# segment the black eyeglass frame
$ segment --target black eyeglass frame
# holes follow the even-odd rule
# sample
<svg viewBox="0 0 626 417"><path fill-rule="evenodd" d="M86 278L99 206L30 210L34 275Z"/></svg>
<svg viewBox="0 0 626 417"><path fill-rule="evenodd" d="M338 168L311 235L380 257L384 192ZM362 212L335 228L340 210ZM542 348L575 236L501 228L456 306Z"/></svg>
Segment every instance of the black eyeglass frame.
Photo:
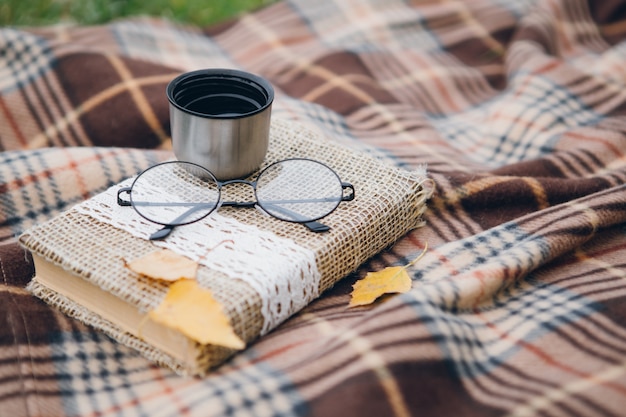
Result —
<svg viewBox="0 0 626 417"><path fill-rule="evenodd" d="M331 227L316 221L327 216L337 209L341 202L355 200L355 189L351 183L343 181L335 171L327 165L319 161L308 158L288 158L271 163L256 174L254 181L239 179L220 181L207 169L195 163L184 161L168 161L151 166L140 173L129 187L122 187L117 192L117 205L122 206L132 206L140 216L149 221L163 226L163 228L152 234L150 240L162 239L168 236L175 227L194 223L203 219L221 207L251 208L257 206L270 216L282 221L302 224L315 233L327 232ZM210 180L214 181L217 187L218 199L216 204L202 216L186 222L159 222L144 215L133 204L131 191L138 179L149 170L168 164L187 164L198 169L205 174L210 175ZM263 202L258 200L257 191L258 179L273 166L289 161L296 161L298 160L307 161L316 163L324 167L334 174L341 186L342 192L341 198L337 200L337 204L330 210L324 214L317 217L300 220L293 220L276 216L269 210L263 207ZM221 191L224 186L237 183L244 184L251 186L254 193L255 201L222 201ZM182 216L186 217L188 212L198 208L194 205ZM129 194L129 200L122 199L122 194Z"/></svg>

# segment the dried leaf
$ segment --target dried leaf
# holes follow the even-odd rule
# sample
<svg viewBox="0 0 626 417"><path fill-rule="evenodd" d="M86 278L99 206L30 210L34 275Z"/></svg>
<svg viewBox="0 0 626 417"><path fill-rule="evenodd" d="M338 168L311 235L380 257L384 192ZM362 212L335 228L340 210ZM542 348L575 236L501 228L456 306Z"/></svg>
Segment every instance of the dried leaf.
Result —
<svg viewBox="0 0 626 417"><path fill-rule="evenodd" d="M137 273L152 278L167 281L174 281L185 278L190 279L195 279L198 266L196 262L184 256L167 249L162 249L147 254L126 264L127 267Z"/></svg>
<svg viewBox="0 0 626 417"><path fill-rule="evenodd" d="M236 349L243 349L246 345L234 332L228 318L223 311L222 305L214 299L211 292L200 287L195 280L184 279L175 282L170 287L166 296L160 305L149 313L149 317L156 322L180 331L187 336L203 345L210 344Z"/></svg>
<svg viewBox="0 0 626 417"><path fill-rule="evenodd" d="M427 244L424 249L418 257L405 266L400 266L388 267L376 272L370 272L363 278L354 284L349 307L353 307L367 305L371 304L384 294L408 292L412 286L412 281L407 272L406 269L416 263L425 253L427 249Z"/></svg>
<svg viewBox="0 0 626 417"><path fill-rule="evenodd" d="M409 291L411 287L412 282L408 274L403 266L397 266L393 267L388 267L380 271L374 272L370 272L362 279L356 282L353 286L352 296L349 306L352 307L371 304L382 295L390 293L400 293Z"/></svg>

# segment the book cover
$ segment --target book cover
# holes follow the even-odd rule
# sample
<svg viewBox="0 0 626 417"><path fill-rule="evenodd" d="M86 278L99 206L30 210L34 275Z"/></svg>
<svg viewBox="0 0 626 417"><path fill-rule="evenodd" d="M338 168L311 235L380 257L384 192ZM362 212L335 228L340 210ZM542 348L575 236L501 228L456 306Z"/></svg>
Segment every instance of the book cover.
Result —
<svg viewBox="0 0 626 417"><path fill-rule="evenodd" d="M166 248L199 262L196 279L201 286L210 290L224 309L236 334L247 344L269 332L371 257L420 224L429 194L424 170L410 172L394 167L371 155L328 140L310 127L276 118L272 123L269 148L265 164L288 158L310 158L324 163L337 172L341 179L352 184L355 190L355 200L343 203L322 221L331 228L326 233L313 233L300 224L281 221L253 208L222 207L199 222L175 228L171 235L159 242L148 239L160 226L140 217L132 208L119 206L116 201L117 190L132 183L129 179L78 205L47 222L31 228L20 237L20 243L32 253L35 263L35 275L28 288L33 294L67 314L107 334L114 339L137 350L147 358L180 374L205 374L234 353L232 349L211 345L202 345L173 330L146 319L147 313L159 305L167 292L169 284L140 276L127 268L125 263L161 248ZM246 201L254 198L246 184L231 184L222 199Z"/></svg>

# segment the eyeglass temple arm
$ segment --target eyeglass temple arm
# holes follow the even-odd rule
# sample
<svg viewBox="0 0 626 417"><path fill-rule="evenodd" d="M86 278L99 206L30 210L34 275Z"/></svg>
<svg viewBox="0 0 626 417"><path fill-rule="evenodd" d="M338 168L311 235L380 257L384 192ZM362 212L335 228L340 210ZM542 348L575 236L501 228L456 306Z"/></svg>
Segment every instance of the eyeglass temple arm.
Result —
<svg viewBox="0 0 626 417"><path fill-rule="evenodd" d="M160 229L155 232L149 236L149 240L157 240L162 239L168 236L176 226L180 225L179 222L184 219L197 210L201 210L206 208L206 204L196 204L191 207L186 211L173 220L171 225L165 225Z"/></svg>
<svg viewBox="0 0 626 417"><path fill-rule="evenodd" d="M297 221L306 227L311 231L317 233L325 232L331 229L330 227L320 222L316 221L305 221L307 222ZM299 214L293 211L279 205L274 205L270 204L276 212L281 212L296 220L300 217ZM268 212L261 207L261 210L267 213Z"/></svg>
<svg viewBox="0 0 626 417"><path fill-rule="evenodd" d="M313 232L318 233L329 231L330 227L320 222L316 221L309 222L303 223L307 228ZM342 190L350 190L350 193L346 195L342 194L342 198L341 201L350 201L354 200L355 195L355 191L353 185L346 182L342 182Z"/></svg>
<svg viewBox="0 0 626 417"><path fill-rule="evenodd" d="M331 229L330 227L320 222L316 221L309 222L303 223L310 231L317 233L325 232ZM352 184L346 182L342 182L342 190L347 190L351 191L347 195L343 194L341 201L350 201L354 200L355 196L355 192L354 188Z"/></svg>
<svg viewBox="0 0 626 417"><path fill-rule="evenodd" d="M206 209L206 204L199 203L192 206L186 211L180 215L171 222L174 224L165 225L160 229L150 235L149 240L157 240L162 239L168 236L172 231L175 227L180 225L179 222L186 218L191 214L198 210ZM218 206L213 206L211 213L214 209Z"/></svg>
<svg viewBox="0 0 626 417"><path fill-rule="evenodd" d="M176 226L174 225L166 225L149 236L149 240L159 240L164 238L168 236ZM131 187L121 187L117 192L117 201L118 205L123 206L132 206L131 200L125 200L120 196L124 193L129 194L131 190ZM192 212L198 209L202 205L197 205L192 207L187 211L177 218L175 221L179 220L186 217Z"/></svg>
<svg viewBox="0 0 626 417"><path fill-rule="evenodd" d="M175 225L166 225L149 236L149 240L159 240L164 238L168 236L174 229ZM331 229L326 225L316 221L310 221L308 222L300 223L305 226L311 231L317 233L325 232ZM225 202L222 206L241 207L252 207L257 203L253 202ZM290 214L296 215L290 211L289 210Z"/></svg>
<svg viewBox="0 0 626 417"><path fill-rule="evenodd" d="M311 231L316 233L320 233L325 232L330 230L330 227L320 222L316 221L311 221L300 223L305 226ZM349 194L342 194L341 201L350 201L354 200L355 196L355 190L353 185L347 182L341 182L342 190L349 190ZM281 206L274 206L274 210L281 211L289 215L294 218L298 219L298 214Z"/></svg>

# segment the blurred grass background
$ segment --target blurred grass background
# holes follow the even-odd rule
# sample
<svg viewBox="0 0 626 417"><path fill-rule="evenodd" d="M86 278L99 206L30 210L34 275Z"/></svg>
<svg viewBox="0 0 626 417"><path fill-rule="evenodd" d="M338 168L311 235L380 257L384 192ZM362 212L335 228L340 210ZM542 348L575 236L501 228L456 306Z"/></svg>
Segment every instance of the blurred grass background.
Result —
<svg viewBox="0 0 626 417"><path fill-rule="evenodd" d="M105 23L115 19L133 16L152 16L163 17L177 21L202 26L206 26L235 17L245 12L254 10L271 3L276 0L0 0L0 26L36 26L65 23L88 25Z"/></svg>

